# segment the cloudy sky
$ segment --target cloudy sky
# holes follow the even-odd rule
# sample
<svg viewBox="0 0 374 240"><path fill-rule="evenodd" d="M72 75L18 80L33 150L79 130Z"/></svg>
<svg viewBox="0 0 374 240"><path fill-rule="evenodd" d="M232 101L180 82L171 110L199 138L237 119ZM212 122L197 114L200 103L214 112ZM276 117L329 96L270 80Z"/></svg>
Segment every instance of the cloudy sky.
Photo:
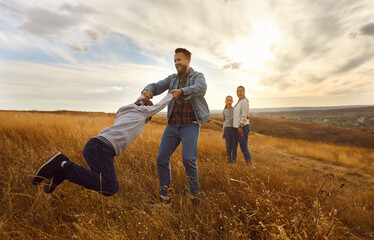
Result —
<svg viewBox="0 0 374 240"><path fill-rule="evenodd" d="M223 109L225 95L236 95L236 87L242 85L246 87L246 94L253 108L277 107L362 105L374 105L374 2L370 0L257 0L162 0L158 1L150 0L108 0L104 1L48 0L0 0L0 109L29 110L74 110L115 112L120 106L133 102L147 83L159 81L176 72L173 62L174 48L185 47L192 52L191 66L197 71L204 73L208 86L206 98L211 109Z"/></svg>

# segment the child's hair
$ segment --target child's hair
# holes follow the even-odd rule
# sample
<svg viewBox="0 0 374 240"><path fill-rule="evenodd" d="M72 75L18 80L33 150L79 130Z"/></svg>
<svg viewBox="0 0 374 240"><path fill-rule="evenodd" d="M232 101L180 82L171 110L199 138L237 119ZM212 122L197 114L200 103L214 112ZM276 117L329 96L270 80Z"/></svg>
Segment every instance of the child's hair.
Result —
<svg viewBox="0 0 374 240"><path fill-rule="evenodd" d="M140 105L148 106L152 106L153 105L152 101L151 101L147 98L142 98L144 99L140 99L135 102L135 104Z"/></svg>
<svg viewBox="0 0 374 240"><path fill-rule="evenodd" d="M141 98L143 99L138 99L135 103L136 105L141 106L152 106L153 104L154 103L147 98ZM146 119L146 123L147 123L151 120L152 116L151 116L147 118Z"/></svg>
<svg viewBox="0 0 374 240"><path fill-rule="evenodd" d="M226 95L225 102L227 98L234 98L230 95L228 95L227 97ZM227 104L226 103L224 109L228 108L227 107Z"/></svg>

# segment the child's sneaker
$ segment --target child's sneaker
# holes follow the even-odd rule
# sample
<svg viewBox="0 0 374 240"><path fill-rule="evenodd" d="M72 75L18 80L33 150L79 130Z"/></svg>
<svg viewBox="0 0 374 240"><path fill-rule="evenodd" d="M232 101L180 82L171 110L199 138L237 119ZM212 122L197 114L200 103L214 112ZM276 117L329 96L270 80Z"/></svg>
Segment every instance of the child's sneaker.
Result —
<svg viewBox="0 0 374 240"><path fill-rule="evenodd" d="M55 176L63 176L63 168L60 164L64 161L69 161L69 159L64 155L59 152L57 152L47 160L36 172L32 182L34 185L38 184L47 179L51 178Z"/></svg>
<svg viewBox="0 0 374 240"><path fill-rule="evenodd" d="M46 180L44 184L44 189L45 193L49 194L53 192L57 186L61 184L64 180L64 178L58 177L53 177L51 178Z"/></svg>

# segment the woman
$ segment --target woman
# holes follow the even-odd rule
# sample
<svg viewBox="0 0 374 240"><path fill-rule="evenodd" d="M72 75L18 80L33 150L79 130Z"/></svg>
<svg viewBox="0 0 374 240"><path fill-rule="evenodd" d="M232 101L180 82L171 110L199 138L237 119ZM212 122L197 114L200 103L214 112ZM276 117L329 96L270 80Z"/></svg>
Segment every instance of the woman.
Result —
<svg viewBox="0 0 374 240"><path fill-rule="evenodd" d="M247 118L249 111L249 102L247 98L245 96L245 89L242 85L237 88L238 103L237 103L234 108L233 125L234 128L238 128L238 139L240 146L241 150L243 153L245 160L246 163L250 166L254 168L254 164L253 166L251 159L252 160L250 152L248 148L249 124L249 119ZM236 148L238 143L238 142L236 142Z"/></svg>

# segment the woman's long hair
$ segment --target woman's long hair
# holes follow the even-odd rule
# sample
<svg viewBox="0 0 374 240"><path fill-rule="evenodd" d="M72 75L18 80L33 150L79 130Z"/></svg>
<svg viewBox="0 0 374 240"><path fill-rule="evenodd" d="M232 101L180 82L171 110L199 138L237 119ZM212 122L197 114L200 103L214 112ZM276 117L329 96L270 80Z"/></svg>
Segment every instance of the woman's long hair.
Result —
<svg viewBox="0 0 374 240"><path fill-rule="evenodd" d="M242 87L241 85L237 87L238 88L236 89L241 88L244 90L245 93L245 89L243 85ZM234 107L238 106L237 105L241 100L238 99L238 101L235 105ZM247 101L249 101L244 95L244 98L242 99L247 99Z"/></svg>

